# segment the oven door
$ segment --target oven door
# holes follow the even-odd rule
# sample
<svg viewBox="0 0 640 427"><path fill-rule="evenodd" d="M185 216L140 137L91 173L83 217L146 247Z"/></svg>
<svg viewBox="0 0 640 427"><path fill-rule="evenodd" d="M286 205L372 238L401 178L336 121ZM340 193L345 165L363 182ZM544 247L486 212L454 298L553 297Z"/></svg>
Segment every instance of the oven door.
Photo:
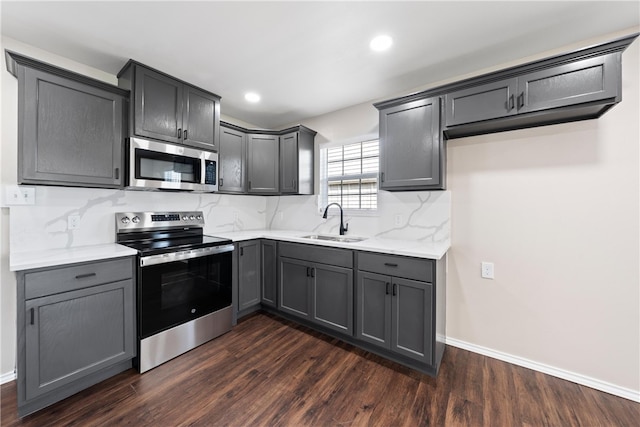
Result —
<svg viewBox="0 0 640 427"><path fill-rule="evenodd" d="M216 153L193 149L181 146L136 138L130 138L129 142L128 177L128 188L179 190L206 192L217 191L217 163L218 157Z"/></svg>
<svg viewBox="0 0 640 427"><path fill-rule="evenodd" d="M233 244L216 247L197 249L191 251L177 252L140 258L138 291L139 323L139 338L143 339L163 331L232 305L232 256Z"/></svg>

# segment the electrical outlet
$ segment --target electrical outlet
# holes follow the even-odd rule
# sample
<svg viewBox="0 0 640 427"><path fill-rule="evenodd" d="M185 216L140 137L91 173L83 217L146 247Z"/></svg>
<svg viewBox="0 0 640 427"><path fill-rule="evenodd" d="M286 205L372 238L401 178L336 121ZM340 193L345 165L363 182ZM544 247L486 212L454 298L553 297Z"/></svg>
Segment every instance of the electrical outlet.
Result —
<svg viewBox="0 0 640 427"><path fill-rule="evenodd" d="M73 230L78 228L79 227L80 219L81 219L80 215L69 215L67 219L68 219L68 230Z"/></svg>
<svg viewBox="0 0 640 427"><path fill-rule="evenodd" d="M403 221L403 217L402 214L396 214L394 217L394 225L397 226L401 226Z"/></svg>
<svg viewBox="0 0 640 427"><path fill-rule="evenodd" d="M483 278L490 279L494 279L494 264L491 262L482 262L481 265L481 277Z"/></svg>
<svg viewBox="0 0 640 427"><path fill-rule="evenodd" d="M35 205L35 188L33 187L7 186L5 196L5 203L7 206L16 205Z"/></svg>

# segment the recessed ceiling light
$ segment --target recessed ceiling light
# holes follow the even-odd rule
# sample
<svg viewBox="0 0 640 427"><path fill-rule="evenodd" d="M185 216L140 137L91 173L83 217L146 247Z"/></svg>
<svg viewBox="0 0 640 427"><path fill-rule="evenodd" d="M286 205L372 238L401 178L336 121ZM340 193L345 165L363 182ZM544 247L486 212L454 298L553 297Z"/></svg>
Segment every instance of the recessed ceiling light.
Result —
<svg viewBox="0 0 640 427"><path fill-rule="evenodd" d="M251 103L255 103L259 102L261 98L260 95L254 92L249 92L245 94L245 100Z"/></svg>
<svg viewBox="0 0 640 427"><path fill-rule="evenodd" d="M390 48L393 43L393 41L391 37L387 35L379 35L371 40L370 45L371 50L379 52L384 51Z"/></svg>

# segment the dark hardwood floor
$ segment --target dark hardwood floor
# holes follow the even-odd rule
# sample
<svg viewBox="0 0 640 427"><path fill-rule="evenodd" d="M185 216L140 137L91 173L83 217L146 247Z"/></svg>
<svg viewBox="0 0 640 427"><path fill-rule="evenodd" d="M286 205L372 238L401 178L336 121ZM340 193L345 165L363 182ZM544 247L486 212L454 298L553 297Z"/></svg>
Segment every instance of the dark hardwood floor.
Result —
<svg viewBox="0 0 640 427"><path fill-rule="evenodd" d="M22 420L17 419L15 381L1 386L1 426L60 426L64 425L97 426L107 425L160 426L426 426L640 426L640 404L533 371L453 347L447 347L437 380L305 328L263 313L249 317L225 335L142 375L131 369Z"/></svg>

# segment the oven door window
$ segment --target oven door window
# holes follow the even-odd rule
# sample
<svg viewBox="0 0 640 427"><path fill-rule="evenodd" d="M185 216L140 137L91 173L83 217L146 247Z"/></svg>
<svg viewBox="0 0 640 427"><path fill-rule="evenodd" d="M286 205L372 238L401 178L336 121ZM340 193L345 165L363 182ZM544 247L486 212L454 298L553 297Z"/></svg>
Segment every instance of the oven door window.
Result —
<svg viewBox="0 0 640 427"><path fill-rule="evenodd" d="M201 168L200 159L196 158L135 148L135 159L136 163L135 174L136 179L152 180L156 181L173 182L200 183Z"/></svg>
<svg viewBox="0 0 640 427"><path fill-rule="evenodd" d="M149 266L141 268L139 288L140 326L139 332L142 339L162 331L232 305L231 276L231 252L221 254Z"/></svg>

